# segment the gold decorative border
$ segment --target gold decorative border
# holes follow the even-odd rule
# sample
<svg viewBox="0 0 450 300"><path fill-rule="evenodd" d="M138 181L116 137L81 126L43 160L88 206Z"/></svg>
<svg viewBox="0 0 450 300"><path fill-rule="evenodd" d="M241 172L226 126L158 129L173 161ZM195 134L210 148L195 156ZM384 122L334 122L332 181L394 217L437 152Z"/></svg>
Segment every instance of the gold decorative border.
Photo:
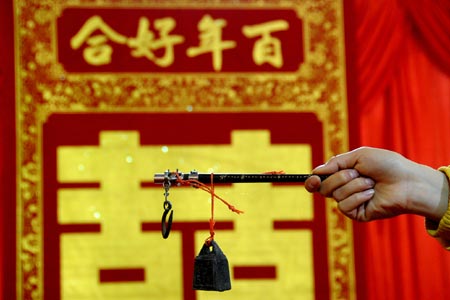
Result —
<svg viewBox="0 0 450 300"><path fill-rule="evenodd" d="M14 2L15 34L17 161L17 299L43 299L42 250L42 213L40 209L42 201L42 178L41 127L50 114L57 112L113 112L158 111L187 112L192 111L211 111L211 106L216 111L281 111L314 112L324 124L324 159L348 149L348 142L343 15L343 0L124 0L119 2L112 0L18 0ZM65 7L141 7L145 8L160 7L174 8L199 6L214 8L293 8L304 21L305 62L297 72L279 75L269 73L253 74L172 74L152 75L143 73L137 74L68 74L57 60L56 37L56 20ZM351 222L338 213L330 202L327 206L331 299L355 299L353 240Z"/></svg>

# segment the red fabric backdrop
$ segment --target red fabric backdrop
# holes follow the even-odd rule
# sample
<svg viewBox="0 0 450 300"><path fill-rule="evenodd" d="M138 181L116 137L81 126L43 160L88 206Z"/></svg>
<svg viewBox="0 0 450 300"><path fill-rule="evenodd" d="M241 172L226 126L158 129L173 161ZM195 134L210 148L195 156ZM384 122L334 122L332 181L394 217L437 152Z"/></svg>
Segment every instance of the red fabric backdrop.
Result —
<svg viewBox="0 0 450 300"><path fill-rule="evenodd" d="M423 0L380 0L374 1L354 0L346 16L347 27L353 36L348 46L353 46L352 52L355 56L353 68L357 91L355 96L358 104L359 135L359 144L387 148L400 152L409 158L434 167L450 164L450 55L450 2L446 0L427 1ZM359 299L445 299L448 284L450 280L450 254L428 236L424 230L424 218L412 216L402 216L394 219L364 224L355 224L356 234Z"/></svg>
<svg viewBox="0 0 450 300"><path fill-rule="evenodd" d="M450 58L448 54L450 47L450 2L446 0L427 1L423 0L355 0L346 2L346 20L349 55L349 92L358 101L358 115L352 106L352 124L360 127L360 134L352 145L369 145L396 150L410 158L434 167L450 163L450 86ZM403 216L395 219L355 225L355 236L358 279L358 299L445 299L447 285L450 281L450 254L424 233L422 217ZM0 134L2 142L0 149L1 214L0 231L0 289L6 292L14 290L14 280L9 272L14 269L14 259L4 260L5 254L11 254L10 249L3 246L13 243L13 232L9 230L14 223L13 204L9 199L14 196L14 160L14 123L12 119L14 106L14 93L12 72L13 52L12 43L12 1L2 1L0 12L0 106Z"/></svg>

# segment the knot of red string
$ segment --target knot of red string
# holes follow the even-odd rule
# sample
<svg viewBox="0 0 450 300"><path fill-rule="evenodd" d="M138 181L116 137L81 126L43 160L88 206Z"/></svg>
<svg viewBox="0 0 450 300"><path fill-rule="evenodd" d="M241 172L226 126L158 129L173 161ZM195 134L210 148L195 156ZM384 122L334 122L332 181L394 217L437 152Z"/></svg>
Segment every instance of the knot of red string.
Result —
<svg viewBox="0 0 450 300"><path fill-rule="evenodd" d="M215 223L214 216L214 206L215 198L219 199L223 203L233 212L240 214L245 212L238 209L216 194L214 190L213 173L211 173L211 185L209 186L197 180L191 179L185 180L180 177L177 173L175 173L177 177L177 183L183 185L189 185L207 192L211 195L211 217L209 221L210 232L210 236L206 239L205 243L209 246L214 238L215 233L214 230Z"/></svg>

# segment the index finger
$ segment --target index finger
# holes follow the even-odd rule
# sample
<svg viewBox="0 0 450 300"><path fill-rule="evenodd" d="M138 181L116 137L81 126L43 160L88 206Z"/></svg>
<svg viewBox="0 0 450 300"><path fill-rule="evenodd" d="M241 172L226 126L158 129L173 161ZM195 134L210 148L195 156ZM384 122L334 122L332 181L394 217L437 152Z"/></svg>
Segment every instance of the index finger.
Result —
<svg viewBox="0 0 450 300"><path fill-rule="evenodd" d="M357 162L358 158L357 152L354 150L349 152L337 155L332 157L329 161L324 164L317 167L311 172L314 174L332 174L340 170L354 168Z"/></svg>

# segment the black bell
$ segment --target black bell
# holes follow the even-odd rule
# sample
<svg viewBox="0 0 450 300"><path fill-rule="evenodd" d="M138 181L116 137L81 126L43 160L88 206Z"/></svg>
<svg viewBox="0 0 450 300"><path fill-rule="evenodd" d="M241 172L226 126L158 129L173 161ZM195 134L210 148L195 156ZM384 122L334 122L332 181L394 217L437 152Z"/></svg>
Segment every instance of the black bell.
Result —
<svg viewBox="0 0 450 300"><path fill-rule="evenodd" d="M220 291L231 290L230 274L229 271L228 260L214 240L212 240L209 246L205 243L195 260L194 264L193 287L194 290Z"/></svg>

